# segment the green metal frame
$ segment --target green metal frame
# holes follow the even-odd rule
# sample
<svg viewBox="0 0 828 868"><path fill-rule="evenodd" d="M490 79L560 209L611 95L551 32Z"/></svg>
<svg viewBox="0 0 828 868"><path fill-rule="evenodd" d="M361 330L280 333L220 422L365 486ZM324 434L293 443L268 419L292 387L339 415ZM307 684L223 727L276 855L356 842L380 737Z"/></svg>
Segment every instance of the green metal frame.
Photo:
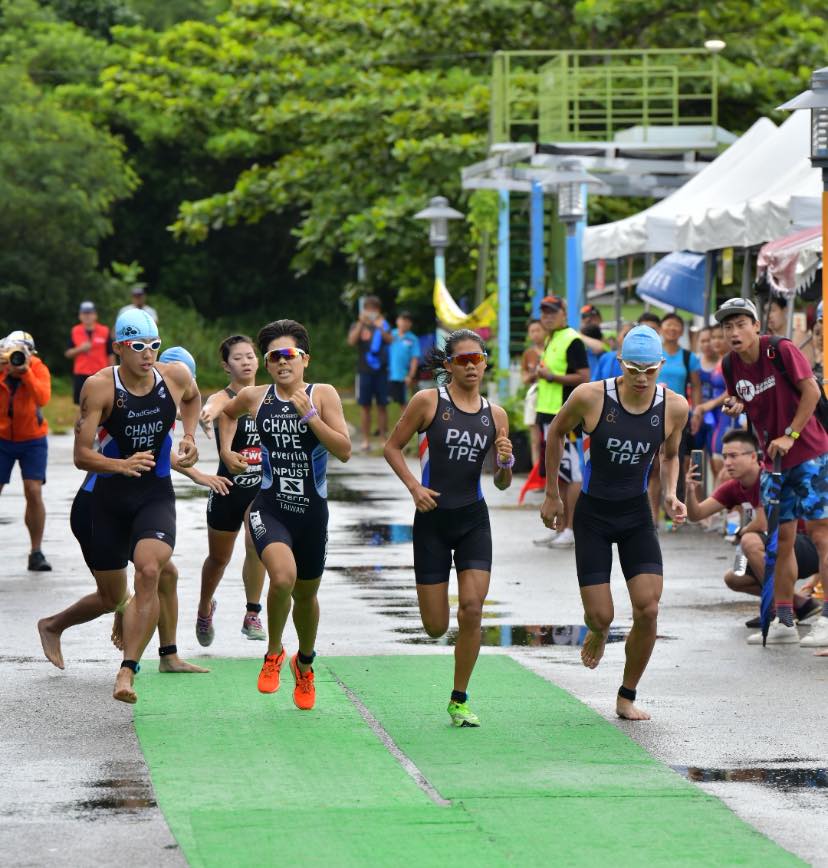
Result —
<svg viewBox="0 0 828 868"><path fill-rule="evenodd" d="M492 143L528 141L611 141L617 132L635 126L643 127L645 141L650 127L689 125L717 127L718 57L706 49L685 49L583 51L497 51L493 59L490 135Z"/></svg>

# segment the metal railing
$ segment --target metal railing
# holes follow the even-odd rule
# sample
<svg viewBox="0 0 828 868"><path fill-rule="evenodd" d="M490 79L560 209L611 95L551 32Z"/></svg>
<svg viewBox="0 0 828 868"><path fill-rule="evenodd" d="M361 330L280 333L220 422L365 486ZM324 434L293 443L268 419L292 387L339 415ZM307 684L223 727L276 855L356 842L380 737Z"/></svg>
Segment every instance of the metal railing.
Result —
<svg viewBox="0 0 828 868"><path fill-rule="evenodd" d="M717 123L718 57L704 48L703 49L613 50L601 52L577 51L521 51L497 52L493 59L490 142L612 141L616 133L634 127L642 127L642 141L648 141L648 132L652 127L690 125L715 127Z"/></svg>

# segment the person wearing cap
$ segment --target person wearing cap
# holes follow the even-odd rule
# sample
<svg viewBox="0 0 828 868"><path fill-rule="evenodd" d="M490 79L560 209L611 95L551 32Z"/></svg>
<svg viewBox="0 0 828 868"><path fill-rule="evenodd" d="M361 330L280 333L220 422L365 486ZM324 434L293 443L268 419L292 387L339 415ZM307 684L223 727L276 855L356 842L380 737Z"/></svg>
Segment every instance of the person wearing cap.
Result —
<svg viewBox="0 0 828 868"><path fill-rule="evenodd" d="M411 331L412 323L411 313L407 311L401 311L398 315L396 321L396 328L391 331L392 340L389 346L389 395L390 399L401 406L401 410L405 410L408 400L408 391L414 389L420 357L419 338Z"/></svg>
<svg viewBox="0 0 828 868"><path fill-rule="evenodd" d="M760 334L759 318L754 302L744 298L728 299L717 311L714 318L721 323L728 350L722 364L728 395L722 409L733 418L745 412L761 443L764 455L761 492L766 511L773 483L771 472L776 458L780 457L782 477L779 498L779 537L774 589L776 616L771 623L767 637L767 644L799 644L805 647L828 647L828 601L810 633L801 639L793 622L793 604L796 569L794 546L797 522L801 518L819 553L823 586L828 585L828 434L815 414L820 398L820 389L804 356L790 340ZM762 632L748 636L748 643L762 645Z"/></svg>
<svg viewBox="0 0 828 868"><path fill-rule="evenodd" d="M46 515L41 488L45 484L48 453L48 425L42 414L42 408L47 405L51 397L51 378L48 366L37 356L34 340L28 332L17 330L8 335L2 342L0 354L0 493L10 481L14 465L19 462L26 504L24 520L29 533L31 546L28 561L29 571L48 571L52 569L41 550Z"/></svg>
<svg viewBox="0 0 828 868"><path fill-rule="evenodd" d="M141 310L147 313L158 325L158 315L155 309L148 304L146 300L147 299L146 288L144 284L138 283L133 286L131 291L132 303L123 306L118 312L118 317L130 310Z"/></svg>
<svg viewBox="0 0 828 868"><path fill-rule="evenodd" d="M658 607L663 585L663 560L647 494L647 482L656 454L662 449L660 470L668 514L679 524L686 519L686 508L676 494L679 468L678 451L689 408L685 398L656 382L664 361L661 341L657 333L647 326L636 326L625 336L620 354L623 376L577 386L556 416L548 431L546 499L541 509L541 520L550 529L562 528L566 511L559 489L557 471L567 435L576 428L583 427L585 464L584 481L574 513L575 558L585 621L589 630L580 654L584 665L594 669L602 658L614 611L610 585L613 543L618 546L619 557L633 609L633 626L626 641L623 680L616 699L616 714L628 720L648 720L650 715L635 705L637 687L651 655L656 640Z"/></svg>
<svg viewBox="0 0 828 868"><path fill-rule="evenodd" d="M117 367L103 369L88 379L81 390L79 417L75 426L74 465L88 474L83 486L90 493L92 531L85 557L96 578L97 590L71 607L73 624L89 621L118 606L123 610L123 661L116 677L112 698L129 704L138 700L132 683L142 654L159 620L159 578L172 555L176 536L175 497L171 480L173 431L179 406L184 433L178 447L177 466L187 469L199 458L194 439L201 407L200 394L191 373L182 364L157 362L161 342L155 321L142 309L122 312L116 323L113 348L121 361ZM47 631L41 634L45 655L54 665L61 667L60 635ZM134 565L134 596L127 602L127 565L131 559ZM159 649L161 656L175 653L175 646Z"/></svg>
<svg viewBox="0 0 828 868"><path fill-rule="evenodd" d="M541 323L548 336L542 359L537 368L538 386L536 409L536 422L541 433L541 449L539 467L540 477L545 478L546 433L553 420L575 387L590 380L590 370L585 345L577 331L567 325L567 314L564 300L550 294L541 300ZM580 430L567 439L563 456L557 467L568 510L565 524L556 529L555 533L547 533L532 542L537 545L561 548L573 545L574 541L571 523L572 513L580 488L582 476L579 442Z"/></svg>
<svg viewBox="0 0 828 868"><path fill-rule="evenodd" d="M66 358L73 360L73 400L75 405L79 404L81 387L87 378L107 366L115 363L110 329L99 322L95 304L91 301L82 301L79 308L79 321L71 330L68 346L64 354Z"/></svg>

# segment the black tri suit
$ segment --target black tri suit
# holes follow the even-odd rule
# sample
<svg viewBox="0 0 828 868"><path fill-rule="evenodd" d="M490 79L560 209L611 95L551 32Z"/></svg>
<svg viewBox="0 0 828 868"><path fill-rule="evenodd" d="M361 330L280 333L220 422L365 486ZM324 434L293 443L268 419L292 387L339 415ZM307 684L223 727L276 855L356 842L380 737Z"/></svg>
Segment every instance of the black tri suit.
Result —
<svg viewBox="0 0 828 868"><path fill-rule="evenodd" d="M612 543L617 544L623 573L627 581L641 573L663 575L662 556L647 494L648 481L653 462L665 438L666 394L663 386L657 384L651 405L644 413L634 414L625 409L621 402L616 379L605 379L603 405L599 420L593 431L584 433L584 450L585 468L582 489L573 516L576 562L579 586L588 586L609 583L612 563Z"/></svg>
<svg viewBox="0 0 828 868"><path fill-rule="evenodd" d="M492 545L489 517L480 482L483 462L495 439L495 425L489 402L482 396L479 410L471 413L458 409L445 386L439 388L436 412L429 426L419 433L419 453L422 475L422 485L440 493L437 509L427 512L416 511L413 526L414 563L417 584L437 584L448 582L453 555L456 571L460 572L468 569L491 571Z"/></svg>

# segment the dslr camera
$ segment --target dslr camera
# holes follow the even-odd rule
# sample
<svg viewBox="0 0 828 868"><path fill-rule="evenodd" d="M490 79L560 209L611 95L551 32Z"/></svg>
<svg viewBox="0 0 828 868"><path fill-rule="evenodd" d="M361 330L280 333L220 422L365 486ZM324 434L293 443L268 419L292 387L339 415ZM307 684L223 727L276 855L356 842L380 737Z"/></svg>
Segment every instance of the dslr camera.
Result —
<svg viewBox="0 0 828 868"><path fill-rule="evenodd" d="M4 364L8 364L14 367L22 367L27 363L34 351L34 342L30 334L18 330L5 337L0 343L0 363Z"/></svg>

